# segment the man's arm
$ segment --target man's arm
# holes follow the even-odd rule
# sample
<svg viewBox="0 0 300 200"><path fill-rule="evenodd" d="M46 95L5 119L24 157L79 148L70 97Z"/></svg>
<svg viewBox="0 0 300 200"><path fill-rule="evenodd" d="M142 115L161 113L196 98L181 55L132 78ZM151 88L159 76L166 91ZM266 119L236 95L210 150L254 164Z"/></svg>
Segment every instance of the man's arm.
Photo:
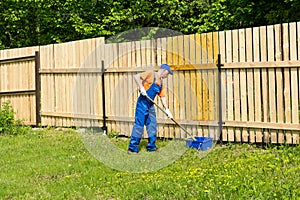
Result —
<svg viewBox="0 0 300 200"><path fill-rule="evenodd" d="M160 100L161 98L161 102L163 106L165 109L166 113L169 119L170 117L172 120L173 116L168 108L168 107L166 103L166 97L161 97Z"/></svg>
<svg viewBox="0 0 300 200"><path fill-rule="evenodd" d="M134 77L134 79L139 87L140 91L140 93L144 96L148 95L147 94L145 88L143 86L141 76L140 74L136 74Z"/></svg>
<svg viewBox="0 0 300 200"><path fill-rule="evenodd" d="M166 97L160 97L161 101L162 104L165 109L168 109L168 107L166 103Z"/></svg>
<svg viewBox="0 0 300 200"><path fill-rule="evenodd" d="M142 88L143 87L142 82L142 80L140 74L136 74L135 76L134 74L134 79L137 84L139 87L140 88Z"/></svg>

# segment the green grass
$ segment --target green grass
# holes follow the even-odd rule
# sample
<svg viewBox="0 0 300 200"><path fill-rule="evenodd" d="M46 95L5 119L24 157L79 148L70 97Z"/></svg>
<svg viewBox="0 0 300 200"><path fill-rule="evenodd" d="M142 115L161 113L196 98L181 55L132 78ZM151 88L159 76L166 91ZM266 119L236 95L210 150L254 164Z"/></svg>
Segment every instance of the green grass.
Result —
<svg viewBox="0 0 300 200"><path fill-rule="evenodd" d="M160 170L146 173L133 173L118 171L107 167L92 156L86 149L79 134L72 131L60 131L49 130L45 131L33 131L27 135L10 136L4 135L0 136L0 199L299 199L300 195L300 146L290 147L284 146L271 148L264 150L252 145L228 145L218 148L202 158L198 157L196 150L190 148L175 162ZM126 149L129 140L123 138L115 139L111 141L122 149ZM158 141L158 145L166 145L166 141Z"/></svg>

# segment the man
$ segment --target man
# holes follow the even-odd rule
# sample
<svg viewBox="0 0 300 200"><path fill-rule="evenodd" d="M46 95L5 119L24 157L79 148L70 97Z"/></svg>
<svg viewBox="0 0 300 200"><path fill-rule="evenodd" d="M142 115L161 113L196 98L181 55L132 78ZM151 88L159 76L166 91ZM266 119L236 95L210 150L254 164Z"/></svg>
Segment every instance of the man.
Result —
<svg viewBox="0 0 300 200"><path fill-rule="evenodd" d="M147 151L157 151L156 144L155 145L156 140L157 126L156 115L154 105L148 98L149 96L153 101L157 94L160 98L163 106L169 118L173 118L173 117L166 103L165 90L163 86L162 80L173 74L168 64L162 64L157 72L152 71L148 71L135 75L134 78L139 87L140 93L136 106L135 117L135 122L132 131L130 141L128 148L128 153L139 153L138 147L144 131L145 124L148 135L148 140Z"/></svg>

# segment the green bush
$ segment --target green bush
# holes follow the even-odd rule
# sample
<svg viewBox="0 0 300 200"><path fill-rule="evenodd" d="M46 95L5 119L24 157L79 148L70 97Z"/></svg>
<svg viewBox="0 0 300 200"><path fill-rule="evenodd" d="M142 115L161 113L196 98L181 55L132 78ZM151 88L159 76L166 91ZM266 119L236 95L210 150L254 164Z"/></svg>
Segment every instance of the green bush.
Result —
<svg viewBox="0 0 300 200"><path fill-rule="evenodd" d="M25 134L30 128L29 126L25 126L22 120L18 119L15 119L15 112L10 104L10 102L8 101L2 103L0 111L0 134L16 135L21 134Z"/></svg>

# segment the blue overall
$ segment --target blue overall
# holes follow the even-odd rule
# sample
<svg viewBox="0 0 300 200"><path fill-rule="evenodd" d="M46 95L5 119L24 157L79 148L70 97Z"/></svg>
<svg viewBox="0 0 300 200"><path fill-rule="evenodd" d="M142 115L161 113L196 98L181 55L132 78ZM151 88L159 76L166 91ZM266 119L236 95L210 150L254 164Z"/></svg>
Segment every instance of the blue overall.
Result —
<svg viewBox="0 0 300 200"><path fill-rule="evenodd" d="M130 141L128 148L130 150L136 152L138 152L138 146L144 132L144 125L146 125L146 129L148 134L148 143L147 147L146 147L148 151L152 151L156 150L156 143L155 145L156 140L157 126L156 115L154 105L147 97L140 94L140 95L137 102L135 114L135 122L132 131ZM159 87L156 83L155 85L156 78L154 72L154 80L152 84L148 90L146 92L149 97L154 100L154 99L159 92L160 92L162 88L162 83Z"/></svg>

